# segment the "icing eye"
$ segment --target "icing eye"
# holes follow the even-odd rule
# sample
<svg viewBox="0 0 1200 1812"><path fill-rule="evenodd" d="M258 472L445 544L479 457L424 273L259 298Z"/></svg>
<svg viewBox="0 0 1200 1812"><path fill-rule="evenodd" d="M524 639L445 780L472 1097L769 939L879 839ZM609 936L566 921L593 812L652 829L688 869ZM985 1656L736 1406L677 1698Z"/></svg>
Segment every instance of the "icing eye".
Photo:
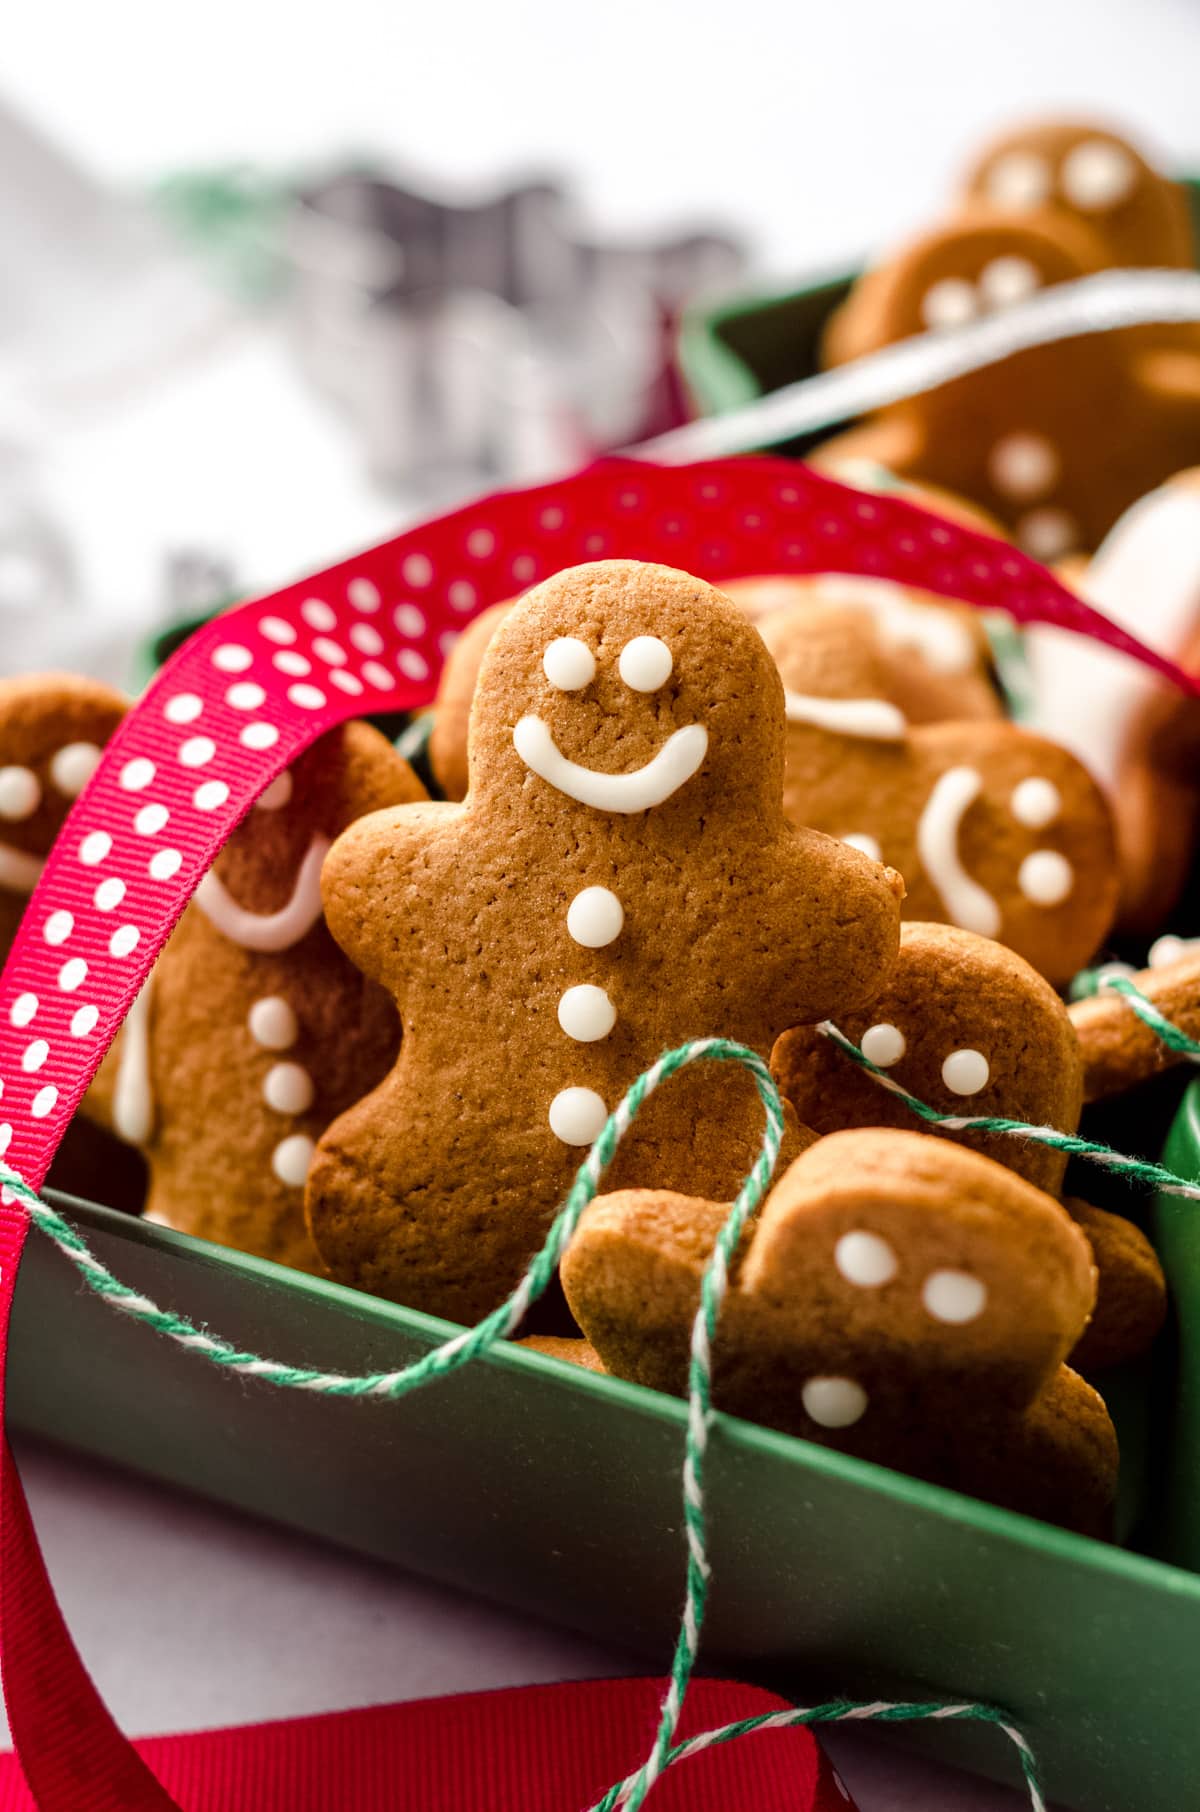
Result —
<svg viewBox="0 0 1200 1812"><path fill-rule="evenodd" d="M594 678L596 667L594 655L584 642L574 637L560 637L550 642L543 654L543 671L548 682L558 690L569 692L579 690L588 685Z"/></svg>
<svg viewBox="0 0 1200 1812"><path fill-rule="evenodd" d="M101 760L102 750L92 742L81 741L66 745L55 753L50 765L51 778L57 790L66 797L75 798L81 793Z"/></svg>
<svg viewBox="0 0 1200 1812"><path fill-rule="evenodd" d="M986 1057L978 1050L971 1048L963 1048L951 1052L944 1061L942 1067L942 1078L946 1087L955 1095L966 1096L976 1094L988 1084L990 1068Z"/></svg>
<svg viewBox="0 0 1200 1812"><path fill-rule="evenodd" d="M868 1027L862 1037L860 1047L868 1061L880 1068L892 1067L902 1059L906 1050L906 1041L901 1031L890 1023L883 1022Z"/></svg>
<svg viewBox="0 0 1200 1812"><path fill-rule="evenodd" d="M961 1325L977 1319L984 1309L987 1301L987 1287L980 1279L969 1273L950 1269L933 1271L925 1280L922 1290L922 1302L927 1312L935 1319L948 1324Z"/></svg>
<svg viewBox="0 0 1200 1812"><path fill-rule="evenodd" d="M1056 508L1043 508L1027 512L1017 521L1016 538L1020 547L1033 558L1045 563L1063 557L1079 544L1081 539L1079 527L1074 518L1064 510Z"/></svg>
<svg viewBox="0 0 1200 1812"><path fill-rule="evenodd" d="M920 306L920 316L926 327L932 330L946 329L962 325L973 319L978 311L978 300L974 285L964 278L945 278L933 284L923 297Z"/></svg>
<svg viewBox="0 0 1200 1812"><path fill-rule="evenodd" d="M897 1273L898 1262L894 1249L884 1238L866 1231L856 1230L842 1235L835 1246L834 1258L837 1269L848 1282L861 1288L876 1288L888 1283Z"/></svg>
<svg viewBox="0 0 1200 1812"><path fill-rule="evenodd" d="M1053 486L1060 473L1061 463L1056 449L1046 437L1038 434L1021 432L1004 436L992 446L988 458L988 475L995 488L1003 494L1015 498L1033 498L1043 494Z"/></svg>
<svg viewBox="0 0 1200 1812"><path fill-rule="evenodd" d="M985 266L979 277L979 289L987 307L997 309L1013 305L1027 298L1041 287L1041 276L1036 266L1028 259L1013 255L995 258Z"/></svg>
<svg viewBox="0 0 1200 1812"><path fill-rule="evenodd" d="M874 861L882 862L882 850L879 841L868 833L856 833L844 836L840 840L848 846L856 849Z"/></svg>
<svg viewBox="0 0 1200 1812"><path fill-rule="evenodd" d="M1117 145L1093 139L1077 145L1063 160L1060 178L1063 191L1074 206L1084 211L1101 211L1114 207L1129 196L1136 183L1136 169L1130 156Z"/></svg>
<svg viewBox="0 0 1200 1812"><path fill-rule="evenodd" d="M256 802L255 810L276 811L286 806L292 798L294 784L291 770L285 769L266 789Z"/></svg>
<svg viewBox="0 0 1200 1812"><path fill-rule="evenodd" d="M1070 861L1057 850L1035 850L1023 860L1018 871L1018 886L1023 896L1035 905L1051 907L1061 904L1073 892L1074 874Z"/></svg>
<svg viewBox="0 0 1200 1812"><path fill-rule="evenodd" d="M1042 828L1053 822L1062 810L1061 793L1052 782L1042 777L1030 777L1017 785L1010 798L1010 809L1017 822L1029 828Z"/></svg>
<svg viewBox="0 0 1200 1812"><path fill-rule="evenodd" d="M868 1405L868 1393L855 1381L846 1377L812 1377L802 1386L801 1397L803 1406L810 1419L820 1426L832 1428L848 1427L860 1420Z"/></svg>
<svg viewBox="0 0 1200 1812"><path fill-rule="evenodd" d="M650 693L660 688L670 676L673 665L673 656L667 644L657 637L639 636L627 643L622 650L618 664L620 677L629 688L640 693Z"/></svg>
<svg viewBox="0 0 1200 1812"><path fill-rule="evenodd" d="M1052 186L1051 173L1045 160L1033 151L1014 149L997 158L988 172L985 184L987 195L997 206L1017 210L1031 210L1048 200Z"/></svg>
<svg viewBox="0 0 1200 1812"><path fill-rule="evenodd" d="M28 818L36 812L41 801L41 787L36 775L28 767L14 766L0 767L0 818L10 821L20 821Z"/></svg>

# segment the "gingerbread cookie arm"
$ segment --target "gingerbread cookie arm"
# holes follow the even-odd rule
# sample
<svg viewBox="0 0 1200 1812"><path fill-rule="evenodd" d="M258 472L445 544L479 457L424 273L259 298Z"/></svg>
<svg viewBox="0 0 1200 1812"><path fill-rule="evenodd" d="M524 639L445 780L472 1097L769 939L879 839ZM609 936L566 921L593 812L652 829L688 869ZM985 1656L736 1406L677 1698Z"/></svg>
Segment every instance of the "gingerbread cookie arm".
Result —
<svg viewBox="0 0 1200 1812"><path fill-rule="evenodd" d="M459 835L465 819L465 808L458 804L425 801L368 814L351 825L332 846L322 868L321 889L326 922L335 940L361 971L389 988L402 1006L407 969L400 954L414 926L435 904L427 894L430 841Z"/></svg>
<svg viewBox="0 0 1200 1812"><path fill-rule="evenodd" d="M1159 1260L1145 1234L1128 1219L1069 1197L1062 1205L1090 1241L1098 1277L1096 1304L1089 1322L1070 1354L1070 1365L1088 1376L1132 1358L1147 1350L1164 1323L1167 1305L1166 1281Z"/></svg>
<svg viewBox="0 0 1200 1812"><path fill-rule="evenodd" d="M1184 1060L1182 1054L1171 1050L1158 1034L1135 1014L1129 1002L1113 991L1108 990L1070 1005L1069 1011L1079 1039L1084 1065L1084 1098L1087 1104L1117 1095ZM1189 955L1174 963L1140 972L1131 979L1140 992L1169 1020L1192 1039L1200 1038L1200 955Z"/></svg>

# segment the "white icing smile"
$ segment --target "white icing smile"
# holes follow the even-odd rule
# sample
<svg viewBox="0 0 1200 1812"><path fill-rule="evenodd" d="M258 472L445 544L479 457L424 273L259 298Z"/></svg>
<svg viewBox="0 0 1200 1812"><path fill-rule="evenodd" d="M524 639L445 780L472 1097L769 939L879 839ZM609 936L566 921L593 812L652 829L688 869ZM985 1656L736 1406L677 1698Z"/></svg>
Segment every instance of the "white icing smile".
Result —
<svg viewBox="0 0 1200 1812"><path fill-rule="evenodd" d="M314 835L301 863L292 896L284 907L272 914L260 914L239 906L213 871L205 876L196 891L195 901L218 931L240 947L253 951L278 953L289 949L302 940L321 918L322 908L320 889L321 868L330 846L325 836Z"/></svg>
<svg viewBox="0 0 1200 1812"><path fill-rule="evenodd" d="M809 724L821 729L858 738L892 741L903 739L907 728L906 719L897 707L885 700L876 698L841 699L799 694L785 689L786 714L789 721Z"/></svg>
<svg viewBox="0 0 1200 1812"><path fill-rule="evenodd" d="M628 814L648 810L663 803L697 773L707 753L708 733L704 726L693 724L675 731L650 761L632 772L617 774L599 772L571 761L561 753L548 726L537 715L526 715L514 727L513 740L516 752L530 771L576 802L599 810Z"/></svg>
<svg viewBox="0 0 1200 1812"><path fill-rule="evenodd" d="M942 774L931 792L917 827L918 859L954 924L983 936L996 938L1001 924L1001 911L995 898L966 872L959 856L958 837L963 818L984 787L980 773L968 767L955 767Z"/></svg>
<svg viewBox="0 0 1200 1812"><path fill-rule="evenodd" d="M0 842L0 887L25 896L32 894L44 868L44 859Z"/></svg>

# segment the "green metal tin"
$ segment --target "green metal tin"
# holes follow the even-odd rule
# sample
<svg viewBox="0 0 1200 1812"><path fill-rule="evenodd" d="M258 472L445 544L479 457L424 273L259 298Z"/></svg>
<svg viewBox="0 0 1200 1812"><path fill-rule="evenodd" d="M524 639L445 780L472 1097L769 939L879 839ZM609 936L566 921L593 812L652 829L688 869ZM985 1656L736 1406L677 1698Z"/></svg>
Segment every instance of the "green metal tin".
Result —
<svg viewBox="0 0 1200 1812"><path fill-rule="evenodd" d="M34 1233L21 1270L12 1331L9 1401L13 1426L630 1648L665 1666L682 1604L684 1553L679 1505L685 1407L673 1399L509 1347L394 1405L335 1401L243 1381L205 1366L83 1293L62 1255ZM1191 1686L1200 1647L1200 1578L1152 1559L1107 1546L733 1419L721 1420L714 1439L710 1478L714 1583L704 1660L804 1696L946 1696L1003 1704L1035 1745L1053 1798L1097 1812L1177 1812L1194 1801L1200 1742ZM59 1203L123 1280L257 1352L352 1371L401 1365L447 1336L449 1324L61 1196ZM995 1731L937 1728L922 1743L985 1772L1003 1772L1008 1758Z"/></svg>

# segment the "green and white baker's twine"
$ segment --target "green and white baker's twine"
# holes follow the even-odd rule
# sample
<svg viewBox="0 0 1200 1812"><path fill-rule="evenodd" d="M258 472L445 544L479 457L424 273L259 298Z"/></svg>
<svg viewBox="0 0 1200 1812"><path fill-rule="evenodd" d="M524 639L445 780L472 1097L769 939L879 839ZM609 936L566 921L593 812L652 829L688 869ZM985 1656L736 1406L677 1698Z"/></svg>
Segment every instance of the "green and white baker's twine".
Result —
<svg viewBox="0 0 1200 1812"><path fill-rule="evenodd" d="M713 1412L711 1396L711 1352L731 1262L747 1222L762 1200L777 1162L783 1131L783 1104L765 1062L747 1047L725 1039L702 1039L668 1052L638 1078L608 1119L589 1152L539 1252L511 1296L485 1319L403 1369L355 1376L289 1365L241 1350L121 1283L94 1254L80 1233L33 1191L15 1170L0 1160L0 1198L25 1202L32 1222L66 1254L91 1290L119 1310L218 1366L274 1385L337 1397L396 1399L460 1367L515 1332L528 1310L544 1291L623 1137L647 1098L667 1079L698 1060L733 1061L750 1070L767 1118L761 1150L722 1227L701 1280L700 1301L691 1334L683 1492L688 1558L685 1603L654 1747L640 1769L612 1787L590 1812L637 1812L662 1770L708 1747L754 1732L823 1722L976 1720L997 1725L1016 1746L1034 1812L1046 1812L1033 1754L1025 1737L995 1708L982 1705L835 1701L739 1721L674 1745L685 1692L696 1661L709 1584L704 1476ZM1200 1200L1200 1189L1158 1165L1122 1156L1109 1148L1053 1129L998 1117L947 1115L921 1102L871 1062L831 1021L818 1028L845 1054L931 1126L1020 1136L1092 1160L1170 1193ZM1104 978L1174 1051L1200 1058L1200 1046L1173 1025L1122 976Z"/></svg>

